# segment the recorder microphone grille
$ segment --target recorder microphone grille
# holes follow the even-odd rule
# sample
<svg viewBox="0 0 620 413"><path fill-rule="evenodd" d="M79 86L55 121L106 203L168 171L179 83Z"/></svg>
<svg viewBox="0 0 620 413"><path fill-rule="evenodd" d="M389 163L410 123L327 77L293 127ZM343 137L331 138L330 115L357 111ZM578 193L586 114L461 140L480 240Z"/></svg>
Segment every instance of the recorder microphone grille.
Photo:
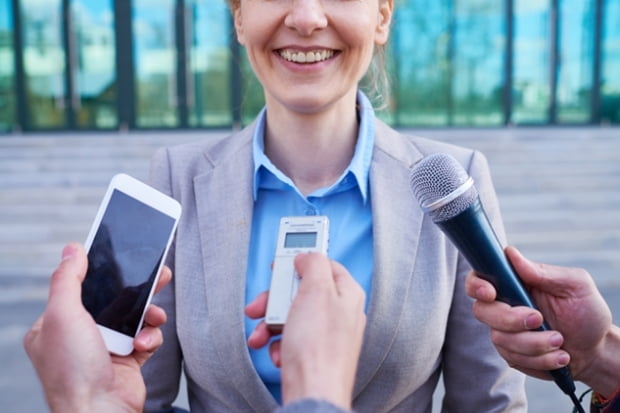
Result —
<svg viewBox="0 0 620 413"><path fill-rule="evenodd" d="M426 156L413 167L411 178L411 186L420 205L430 216L434 222L443 222L458 215L466 209L477 199L478 195L476 188L471 183L471 179L463 167L450 155L438 153ZM451 195L456 197L452 199Z"/></svg>

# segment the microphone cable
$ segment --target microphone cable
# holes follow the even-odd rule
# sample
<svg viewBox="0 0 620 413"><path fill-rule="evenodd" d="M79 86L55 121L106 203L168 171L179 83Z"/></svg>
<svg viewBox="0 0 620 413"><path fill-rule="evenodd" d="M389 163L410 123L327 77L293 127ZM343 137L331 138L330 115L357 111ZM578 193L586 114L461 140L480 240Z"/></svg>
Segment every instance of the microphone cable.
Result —
<svg viewBox="0 0 620 413"><path fill-rule="evenodd" d="M575 392L570 392L572 393L568 394L573 403L574 407L573 409L573 413L586 413L581 403L580 399L576 396Z"/></svg>

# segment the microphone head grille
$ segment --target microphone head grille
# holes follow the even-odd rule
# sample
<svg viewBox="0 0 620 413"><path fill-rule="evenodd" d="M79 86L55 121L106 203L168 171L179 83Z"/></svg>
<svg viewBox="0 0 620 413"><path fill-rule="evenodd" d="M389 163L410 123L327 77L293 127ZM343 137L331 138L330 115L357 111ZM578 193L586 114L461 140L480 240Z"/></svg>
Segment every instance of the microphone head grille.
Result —
<svg viewBox="0 0 620 413"><path fill-rule="evenodd" d="M442 222L458 215L470 206L478 198L477 188L469 183L470 178L464 168L450 155L438 153L426 156L413 167L411 178L411 185L415 195L422 208L429 214L434 222ZM457 195L454 199L450 199L450 195ZM455 192L464 189L463 193ZM446 202L438 202L443 200Z"/></svg>

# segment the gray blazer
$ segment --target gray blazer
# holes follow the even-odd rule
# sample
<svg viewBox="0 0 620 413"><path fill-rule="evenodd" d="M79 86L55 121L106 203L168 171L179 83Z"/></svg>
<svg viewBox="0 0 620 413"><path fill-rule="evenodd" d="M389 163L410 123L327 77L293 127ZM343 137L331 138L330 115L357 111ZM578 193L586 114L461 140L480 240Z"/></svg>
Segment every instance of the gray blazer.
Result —
<svg viewBox="0 0 620 413"><path fill-rule="evenodd" d="M442 373L445 390L443 412L526 412L524 376L509 367L499 356L490 342L488 329L471 315L472 302L464 293L464 279L470 267L427 216L423 215L410 187L411 167L426 154L437 152L449 153L459 160L473 178L490 219L502 240L504 236L498 205L485 158L479 152L422 138L402 135L378 120L370 174L374 243L374 273L363 346L354 391L354 407L357 411L377 413L387 411L430 412L433 393ZM183 212L168 263L174 274L173 282L157 296L155 302L167 309L169 320L164 327L164 344L144 368L148 391L146 411L155 411L168 408L177 395L183 366L186 376L191 412L271 412L278 406L253 367L246 344L244 322L245 278L253 208L252 125L229 137L159 149L152 162L152 184L182 202Z"/></svg>

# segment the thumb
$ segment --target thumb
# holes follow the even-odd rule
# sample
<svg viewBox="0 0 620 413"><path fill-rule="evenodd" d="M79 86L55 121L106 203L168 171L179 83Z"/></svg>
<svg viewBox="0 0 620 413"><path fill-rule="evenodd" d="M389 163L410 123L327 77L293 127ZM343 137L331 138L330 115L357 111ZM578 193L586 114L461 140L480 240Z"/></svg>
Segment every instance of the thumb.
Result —
<svg viewBox="0 0 620 413"><path fill-rule="evenodd" d="M550 265L531 261L523 256L515 247L510 246L506 248L506 254L518 275L525 284L529 287L540 288L544 290L553 290L561 286L563 281L557 276L561 274L561 270L558 274L557 267Z"/></svg>
<svg viewBox="0 0 620 413"><path fill-rule="evenodd" d="M81 284L85 277L87 268L87 257L84 249L80 244L72 243L65 246L62 253L62 259L59 265L52 275L49 291L48 304L58 303L75 304L77 300L81 304Z"/></svg>
<svg viewBox="0 0 620 413"><path fill-rule="evenodd" d="M323 254L315 252L309 253L300 253L295 258L295 269L303 281L299 285L299 291L304 291L319 288L334 288L334 284L332 278L331 265L329 259Z"/></svg>

